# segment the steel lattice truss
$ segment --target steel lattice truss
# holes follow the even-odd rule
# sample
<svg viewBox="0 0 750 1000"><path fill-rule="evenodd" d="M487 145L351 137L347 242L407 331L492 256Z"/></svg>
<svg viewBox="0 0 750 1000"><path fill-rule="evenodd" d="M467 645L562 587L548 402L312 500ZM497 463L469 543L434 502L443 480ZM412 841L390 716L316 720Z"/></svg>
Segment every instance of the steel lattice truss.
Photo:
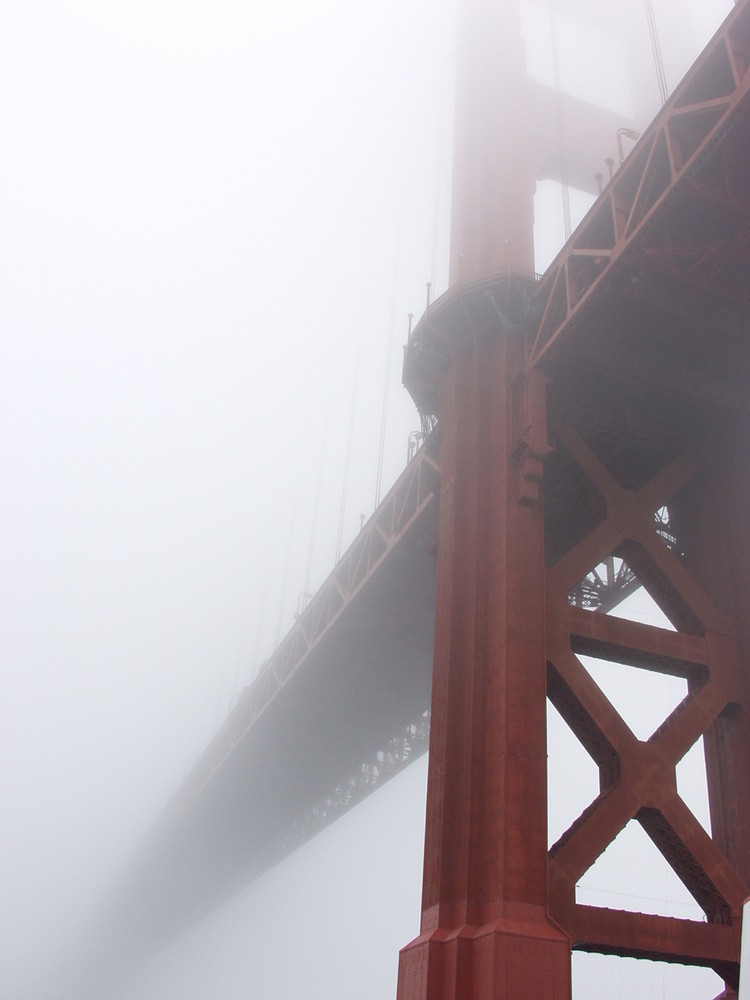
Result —
<svg viewBox="0 0 750 1000"><path fill-rule="evenodd" d="M529 363L568 384L568 396L550 416L550 438L601 498L605 513L547 571L549 697L600 768L600 795L550 850L550 911L581 949L711 966L736 989L739 924L750 872L743 848L747 819L735 798L747 796L748 680L742 654L743 620L721 585L726 567L710 571L711 556L697 539L735 528L731 519L709 531L695 512L696 496L705 498L704 520L723 518L715 491L732 490L724 479L746 427L749 402L747 356L750 257L749 108L750 13L746 4L727 23L627 161L541 283L537 297L543 311L530 342ZM575 884L632 818L638 821L704 911L705 923L583 906L575 902ZM578 660L578 653L683 677L689 682L685 699L646 742L637 740ZM617 555L633 577L622 585L644 584L678 631L639 625L570 605ZM677 793L675 766L702 735L706 744L714 839L704 831ZM631 395L636 413L605 405L594 391L580 405L571 391L587 366L611 388L613 367ZM615 341L600 337L608 308L614 325L630 322L652 336L652 343L619 334L625 349L602 358ZM674 507L677 525L663 523ZM671 331L660 344L662 327Z"/></svg>
<svg viewBox="0 0 750 1000"><path fill-rule="evenodd" d="M699 295L710 288L713 296L723 299L727 322L732 322L732 303L746 308L750 303L746 269L747 247L750 242L750 197L745 156L733 156L731 148L737 142L745 155L748 93L748 15L745 9L718 35L647 132L544 277L539 293L542 312L528 359L532 365L549 368L554 354L572 335L592 301L614 290L617 282L630 282L632 293L645 299L660 294L652 278L662 276L669 278L686 316ZM675 391L698 392L717 401L726 399L727 386L718 386L709 378L686 385L677 381ZM669 371L658 373L669 384Z"/></svg>
<svg viewBox="0 0 750 1000"><path fill-rule="evenodd" d="M750 882L750 707L747 628L748 495L747 446L750 425L750 4L737 7L541 280L510 272L449 290L414 328L405 363L405 381L423 412L437 412L441 386L455 361L498 337L524 337L526 366L510 394L511 449L521 471L521 504L545 504L547 695L600 770L600 794L549 851L549 913L578 949L711 967L736 990L741 912ZM703 922L580 905L575 898L576 884L630 820L637 820L705 913ZM635 667L685 678L688 695L647 741L637 739L581 663L579 655L595 656L625 671ZM706 752L713 837L706 833L677 793L675 765L702 736ZM643 585L676 630L638 624L611 614L625 597Z"/></svg>
<svg viewBox="0 0 750 1000"><path fill-rule="evenodd" d="M343 781L338 783L335 788L308 808L276 842L275 847L279 857L287 855L324 828L426 752L429 744L429 709L420 715L417 721L409 723L402 732L389 740L387 746L373 753Z"/></svg>
<svg viewBox="0 0 750 1000"><path fill-rule="evenodd" d="M702 449L690 450L669 463L638 491L624 491L577 433L562 420L552 420L552 432L559 447L567 450L606 500L608 516L547 571L548 640L548 696L600 769L601 792L590 806L550 850L551 912L580 949L711 966L736 984L737 920L748 888L717 843L710 838L676 793L675 767L690 747L723 715L744 704L742 666L731 617L719 609L661 536L654 514L694 481L704 469ZM638 820L706 914L705 923L584 906L575 903L575 884L632 818ZM578 659L578 653L686 678L688 695L646 742L637 740ZM570 606L569 595L594 564L599 564L614 551L627 552L628 564L678 628L676 632Z"/></svg>

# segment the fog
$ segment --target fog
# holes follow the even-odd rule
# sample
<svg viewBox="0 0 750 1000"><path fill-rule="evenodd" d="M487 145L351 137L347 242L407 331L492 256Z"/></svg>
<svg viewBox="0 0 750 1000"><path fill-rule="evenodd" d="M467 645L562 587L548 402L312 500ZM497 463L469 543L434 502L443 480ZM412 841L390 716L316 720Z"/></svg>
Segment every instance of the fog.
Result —
<svg viewBox="0 0 750 1000"><path fill-rule="evenodd" d="M305 593L314 591L406 462L408 436L420 423L400 380L401 351L411 314L446 288L455 0L367 3L288 0L273 5L161 0L32 0L7 6L0 42L1 361L3 670L0 996L27 999L123 866L231 707L291 623ZM417 933L426 767L423 759L211 917L126 983L112 983L112 998L379 998L395 995L396 950ZM631 117L655 112L659 103L642 3L622 3L625 24L606 26L589 0L557 0L561 86ZM673 87L731 6L730 0L653 0L667 80ZM551 24L546 0L523 6L529 72L550 85ZM542 270L564 239L559 186L544 182L537 195L537 269ZM711 997L719 990L716 976L676 986L673 969L659 971L658 996ZM576 974L576 1000L619 981L593 961ZM635 66L651 108L629 87L627 67ZM581 218L592 198L572 191L573 218ZM584 768L572 746L565 770ZM613 137L592 175L615 150ZM385 404L382 473L378 473Z"/></svg>

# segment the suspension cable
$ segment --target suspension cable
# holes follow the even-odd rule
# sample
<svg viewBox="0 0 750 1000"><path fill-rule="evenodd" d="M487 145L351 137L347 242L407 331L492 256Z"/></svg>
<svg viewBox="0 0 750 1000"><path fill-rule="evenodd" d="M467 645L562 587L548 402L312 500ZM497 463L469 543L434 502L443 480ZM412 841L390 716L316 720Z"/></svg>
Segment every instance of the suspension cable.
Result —
<svg viewBox="0 0 750 1000"><path fill-rule="evenodd" d="M299 610L304 610L310 594L310 590L312 566L315 544L317 534L321 493L323 476L323 467L330 421L331 401L333 394L333 367L331 367L329 390L327 394L325 415L323 431L321 438L315 490L312 513L311 527L306 566L302 599L303 607Z"/></svg>
<svg viewBox="0 0 750 1000"><path fill-rule="evenodd" d="M650 38L660 96L662 105L664 105L668 99L669 93L662 57L652 0L645 0L645 6Z"/></svg>
<svg viewBox="0 0 750 1000"><path fill-rule="evenodd" d="M360 374L362 350L362 344L364 337L364 321L365 309L363 304L360 320L357 341L354 376L352 382L352 391L351 395L346 453L339 516L335 562L339 561L341 554L346 504L348 490L353 436L356 408L356 401Z"/></svg>
<svg viewBox="0 0 750 1000"><path fill-rule="evenodd" d="M567 157L567 147L562 96L557 15L555 0L551 0L550 6L551 20L551 34L557 132L563 220L565 242L569 241L572 231L568 166Z"/></svg>
<svg viewBox="0 0 750 1000"><path fill-rule="evenodd" d="M277 621L274 640L274 649L278 647L281 637L289 574L293 548L294 536L294 526L296 521L298 494L298 489L293 489L293 499L291 521L287 535L287 542L279 606Z"/></svg>
<svg viewBox="0 0 750 1000"><path fill-rule="evenodd" d="M432 251L431 260L431 268L430 277L433 289L437 286L437 263L439 243L439 233L443 170L443 151L445 120L445 116L438 115L439 122L436 135L436 151L435 155L436 167L433 213ZM441 74L438 83L438 106L444 106L444 82Z"/></svg>
<svg viewBox="0 0 750 1000"><path fill-rule="evenodd" d="M271 612L269 605L271 594L271 571L275 547L274 542L279 536L281 528L280 513L281 508L279 492L277 487L273 523L265 533L261 556L255 565L262 566L262 586L260 598L257 602L257 610L254 629L254 638L251 663L252 677L258 674L261 665L259 661L262 643L269 638L264 632L264 627L270 618Z"/></svg>
<svg viewBox="0 0 750 1000"><path fill-rule="evenodd" d="M375 509L380 504L385 444L393 345L395 330L395 314L401 251L401 240L403 225L403 186L402 193L394 258L386 356L381 413L381 419L375 497Z"/></svg>

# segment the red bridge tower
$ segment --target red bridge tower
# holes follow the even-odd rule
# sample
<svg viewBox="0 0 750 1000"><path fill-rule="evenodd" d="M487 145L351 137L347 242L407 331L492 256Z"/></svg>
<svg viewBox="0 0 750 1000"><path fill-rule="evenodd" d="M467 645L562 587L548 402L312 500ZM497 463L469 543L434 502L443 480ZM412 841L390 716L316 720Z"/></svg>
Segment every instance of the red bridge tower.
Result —
<svg viewBox="0 0 750 1000"><path fill-rule="evenodd" d="M467 28L459 53L451 290L429 308L409 339L403 377L422 414L438 416L441 474L433 693L421 934L401 952L398 1000L569 1000L571 948L705 966L720 973L732 998L738 982L741 910L750 882L750 176L750 0L738 5L540 281L533 276L533 191L549 148L536 91L526 82L514 4L467 0ZM631 819L638 821L704 911L703 922L590 907L576 902L575 885ZM546 698L550 699L599 768L600 794L548 851ZM688 695L648 740L637 739L581 664L579 654L686 678ZM674 767L700 736L704 737L713 837L705 832L678 794ZM605 571L646 587L675 630L630 622L612 615Z"/></svg>

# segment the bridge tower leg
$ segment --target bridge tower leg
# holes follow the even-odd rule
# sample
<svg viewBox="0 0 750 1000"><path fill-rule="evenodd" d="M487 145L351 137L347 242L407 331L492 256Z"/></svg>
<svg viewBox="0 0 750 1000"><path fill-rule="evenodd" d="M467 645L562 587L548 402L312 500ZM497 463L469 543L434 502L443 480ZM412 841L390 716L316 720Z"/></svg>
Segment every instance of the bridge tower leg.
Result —
<svg viewBox="0 0 750 1000"><path fill-rule="evenodd" d="M504 332L492 337L476 337L454 358L440 401L441 464L436 625L421 935L401 953L399 1000L482 1000L536 998L567 1000L570 996L570 940L547 916L546 686L543 522L538 483L547 443L543 383L529 384L523 365L523 341ZM523 398L531 407L533 427L520 451L512 437L514 402Z"/></svg>
<svg viewBox="0 0 750 1000"><path fill-rule="evenodd" d="M491 329L474 331L453 353L441 387L439 405L441 487L438 532L436 621L421 935L401 953L398 1000L570 998L570 940L547 916L547 798L544 537L539 481L547 448L544 381L528 382L522 339L505 329L499 314ZM526 121L529 109L524 102L525 68L517 3L464 0L459 40L450 280L459 284L493 272L533 274L533 203L537 166ZM534 425L526 424L527 444L513 439L519 428L512 412L516 398L523 398Z"/></svg>

